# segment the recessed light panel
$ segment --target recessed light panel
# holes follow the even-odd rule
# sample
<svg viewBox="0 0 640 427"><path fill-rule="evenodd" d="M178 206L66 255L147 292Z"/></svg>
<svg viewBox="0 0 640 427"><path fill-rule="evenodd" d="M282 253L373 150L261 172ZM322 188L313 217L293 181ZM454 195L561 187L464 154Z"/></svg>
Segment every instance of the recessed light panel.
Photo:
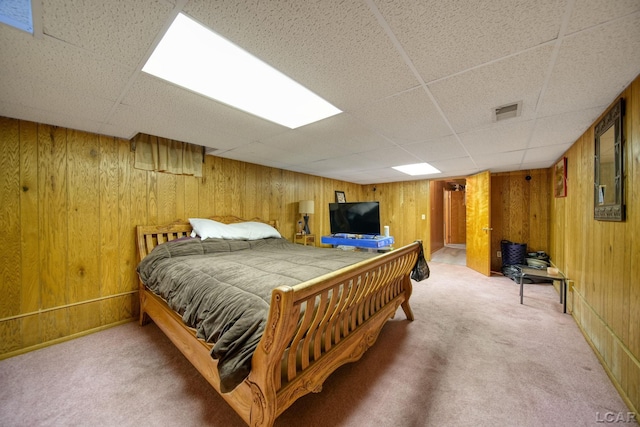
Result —
<svg viewBox="0 0 640 427"><path fill-rule="evenodd" d="M394 167L392 168L401 172L412 176L425 175L435 174L442 173L438 169L427 163L419 163L415 164L412 164Z"/></svg>
<svg viewBox="0 0 640 427"><path fill-rule="evenodd" d="M183 14L179 14L158 45L142 70L157 77L252 114L290 128L296 128L337 114L341 111L303 86L221 36Z"/></svg>

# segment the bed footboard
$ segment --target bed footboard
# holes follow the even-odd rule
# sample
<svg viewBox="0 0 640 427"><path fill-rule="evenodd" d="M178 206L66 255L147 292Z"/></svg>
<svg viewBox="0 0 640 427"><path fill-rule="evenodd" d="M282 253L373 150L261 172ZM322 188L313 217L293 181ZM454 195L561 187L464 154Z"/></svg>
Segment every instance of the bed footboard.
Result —
<svg viewBox="0 0 640 427"><path fill-rule="evenodd" d="M245 382L251 386L254 397L250 425L272 425L273 421L297 399L308 393L321 391L325 379L340 366L360 359L366 350L374 344L384 324L401 306L408 320L413 320L413 314L409 304L412 288L410 273L418 258L419 246L417 242L405 247L293 287L281 287L273 291L270 313L265 333L253 357L251 374Z"/></svg>

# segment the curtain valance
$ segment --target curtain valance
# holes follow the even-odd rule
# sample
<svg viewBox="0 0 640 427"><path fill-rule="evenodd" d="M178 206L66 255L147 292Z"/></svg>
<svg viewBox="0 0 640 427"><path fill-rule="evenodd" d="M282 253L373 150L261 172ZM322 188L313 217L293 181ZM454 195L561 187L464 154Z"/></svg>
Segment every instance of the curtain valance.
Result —
<svg viewBox="0 0 640 427"><path fill-rule="evenodd" d="M198 177L202 177L202 167L204 159L204 152L203 147L196 145L170 139L139 133L134 137L132 141L135 147L135 160L134 167L139 169L165 172L175 174L192 175Z"/></svg>

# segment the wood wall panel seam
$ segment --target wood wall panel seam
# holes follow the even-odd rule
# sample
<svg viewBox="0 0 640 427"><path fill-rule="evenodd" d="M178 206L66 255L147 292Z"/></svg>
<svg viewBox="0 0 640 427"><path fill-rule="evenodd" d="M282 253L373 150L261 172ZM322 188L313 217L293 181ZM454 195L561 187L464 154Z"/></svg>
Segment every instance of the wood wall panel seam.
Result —
<svg viewBox="0 0 640 427"><path fill-rule="evenodd" d="M130 291L124 292L116 294L104 296L87 300L80 301L59 306L42 309L35 311L23 313L16 315L0 318L0 323L32 316L40 315L48 312L70 308L92 303L97 302L103 301L129 295L135 294L139 292L138 290L134 290Z"/></svg>

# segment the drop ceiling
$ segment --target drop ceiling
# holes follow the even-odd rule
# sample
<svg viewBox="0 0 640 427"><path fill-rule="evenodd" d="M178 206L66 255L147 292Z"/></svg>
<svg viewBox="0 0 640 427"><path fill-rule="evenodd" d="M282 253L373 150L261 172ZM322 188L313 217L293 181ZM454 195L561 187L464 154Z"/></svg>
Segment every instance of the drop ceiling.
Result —
<svg viewBox="0 0 640 427"><path fill-rule="evenodd" d="M640 0L519 0L455 1L429 0L183 1L147 0L73 1L35 0L35 37L0 23L0 115L129 139L140 132L207 146L217 156L361 184L466 176L485 170L499 172L550 167L640 73ZM140 71L175 16L182 11L319 94L344 112L319 122L291 130L197 95ZM443 172L439 175L409 177L390 167L426 161ZM516 117L495 121L495 108L519 102L521 109Z"/></svg>

